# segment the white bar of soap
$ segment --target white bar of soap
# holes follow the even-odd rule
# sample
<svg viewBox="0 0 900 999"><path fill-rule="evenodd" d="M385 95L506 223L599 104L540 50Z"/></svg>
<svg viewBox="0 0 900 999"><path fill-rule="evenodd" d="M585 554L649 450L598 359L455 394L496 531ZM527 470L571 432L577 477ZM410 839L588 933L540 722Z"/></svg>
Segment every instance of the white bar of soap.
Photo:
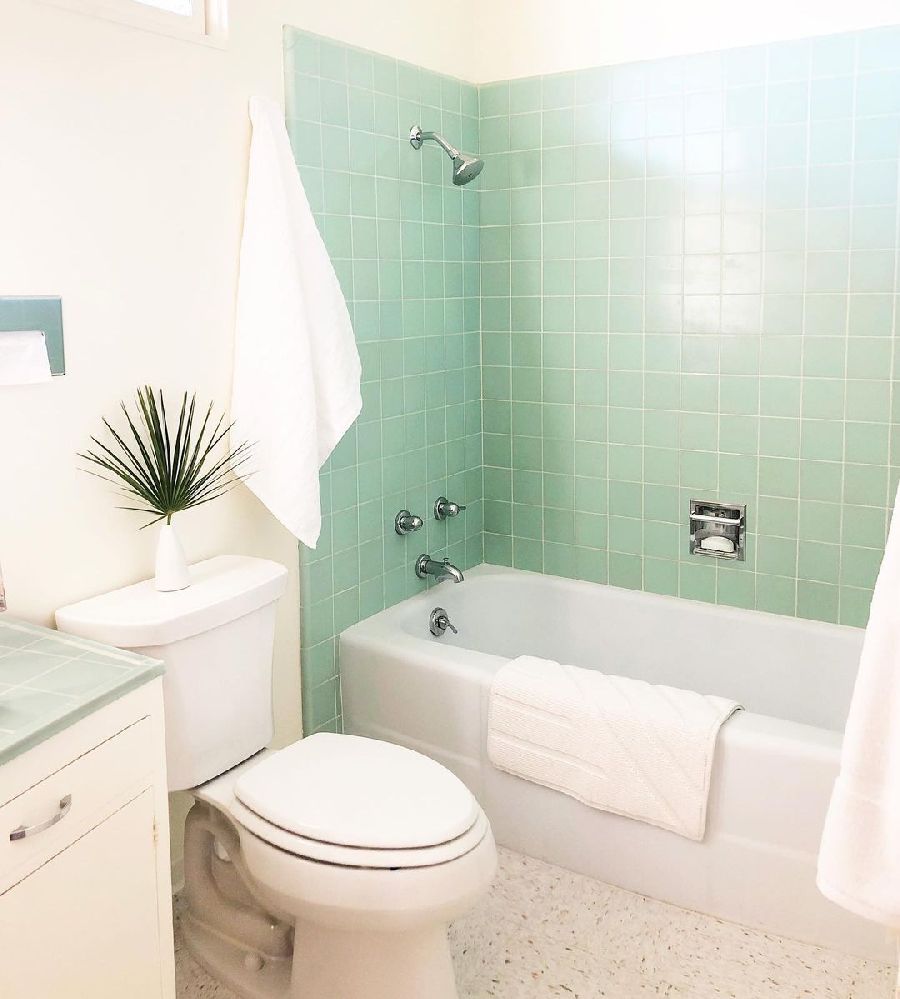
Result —
<svg viewBox="0 0 900 999"><path fill-rule="evenodd" d="M700 540L700 547L704 550L732 554L735 550L735 546L733 541L726 537L719 535L710 535Z"/></svg>

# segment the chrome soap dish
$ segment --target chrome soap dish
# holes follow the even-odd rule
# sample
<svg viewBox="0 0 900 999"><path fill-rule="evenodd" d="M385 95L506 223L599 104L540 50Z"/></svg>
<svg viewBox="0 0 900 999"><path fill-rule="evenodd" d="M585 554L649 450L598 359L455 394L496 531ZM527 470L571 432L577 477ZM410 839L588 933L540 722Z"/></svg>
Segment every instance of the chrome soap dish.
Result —
<svg viewBox="0 0 900 999"><path fill-rule="evenodd" d="M690 553L722 559L745 560L745 539L746 505L728 504L692 499L690 503Z"/></svg>

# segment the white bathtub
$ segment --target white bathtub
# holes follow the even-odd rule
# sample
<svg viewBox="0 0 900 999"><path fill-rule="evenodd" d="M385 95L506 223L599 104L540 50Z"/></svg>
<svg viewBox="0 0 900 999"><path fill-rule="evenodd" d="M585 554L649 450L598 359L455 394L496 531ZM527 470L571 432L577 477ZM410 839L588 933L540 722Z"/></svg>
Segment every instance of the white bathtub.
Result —
<svg viewBox="0 0 900 999"><path fill-rule="evenodd" d="M882 930L835 907L818 893L814 883L815 855L833 780L862 638L859 630L710 605L484 565L467 573L464 584L442 584L347 630L340 638L344 723L348 732L389 740L414 748L444 763L472 788L489 817L499 844L636 892L789 937L887 961L894 956ZM613 673L735 698L747 708L725 723L717 749L706 839L700 844L633 820L594 810L560 793L495 770L485 756L488 693L493 673L506 659L526 653ZM437 605L445 607L460 633L436 639L428 632L429 613Z"/></svg>

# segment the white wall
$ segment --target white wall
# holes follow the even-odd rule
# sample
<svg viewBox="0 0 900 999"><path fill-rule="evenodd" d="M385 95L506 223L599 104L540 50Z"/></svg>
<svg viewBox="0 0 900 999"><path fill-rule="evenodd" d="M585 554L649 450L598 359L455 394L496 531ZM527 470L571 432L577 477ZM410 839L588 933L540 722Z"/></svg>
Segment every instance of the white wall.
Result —
<svg viewBox="0 0 900 999"><path fill-rule="evenodd" d="M720 0L492 0L476 7L477 46L471 55L470 78L478 83L654 58L853 30L900 21L900 8L896 0L756 0L743 4Z"/></svg>
<svg viewBox="0 0 900 999"><path fill-rule="evenodd" d="M107 416L142 383L192 390L225 406L229 400L235 286L248 138L246 103L251 92L282 98L282 25L288 22L443 70L452 69L466 25L439 0L394 0L387 6L356 0L325 4L303 0L230 0L230 36L224 49L183 41L27 0L0 1L0 295L59 295L63 298L67 375L44 386L0 389L0 551L11 615L48 625L58 605L151 575L155 532L140 532L137 515L118 511L111 487L79 471L76 455ZM180 534L192 560L229 550L278 559L292 569L291 589L280 605L276 659L275 701L277 741L296 738L300 722L297 544L241 486L225 499L179 517Z"/></svg>

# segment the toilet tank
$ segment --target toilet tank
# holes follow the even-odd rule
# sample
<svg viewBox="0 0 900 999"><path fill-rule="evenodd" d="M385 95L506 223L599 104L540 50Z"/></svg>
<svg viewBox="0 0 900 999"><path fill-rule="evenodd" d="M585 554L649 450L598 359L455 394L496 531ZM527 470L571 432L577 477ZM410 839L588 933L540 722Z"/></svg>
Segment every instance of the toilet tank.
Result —
<svg viewBox="0 0 900 999"><path fill-rule="evenodd" d="M190 566L191 586L178 592L158 592L151 579L59 609L55 619L60 630L162 660L166 666L163 682L165 711L168 782L170 790L190 789L228 770L268 745L273 735L272 671L276 602L286 589L287 570L278 563L245 556L221 556Z"/></svg>

